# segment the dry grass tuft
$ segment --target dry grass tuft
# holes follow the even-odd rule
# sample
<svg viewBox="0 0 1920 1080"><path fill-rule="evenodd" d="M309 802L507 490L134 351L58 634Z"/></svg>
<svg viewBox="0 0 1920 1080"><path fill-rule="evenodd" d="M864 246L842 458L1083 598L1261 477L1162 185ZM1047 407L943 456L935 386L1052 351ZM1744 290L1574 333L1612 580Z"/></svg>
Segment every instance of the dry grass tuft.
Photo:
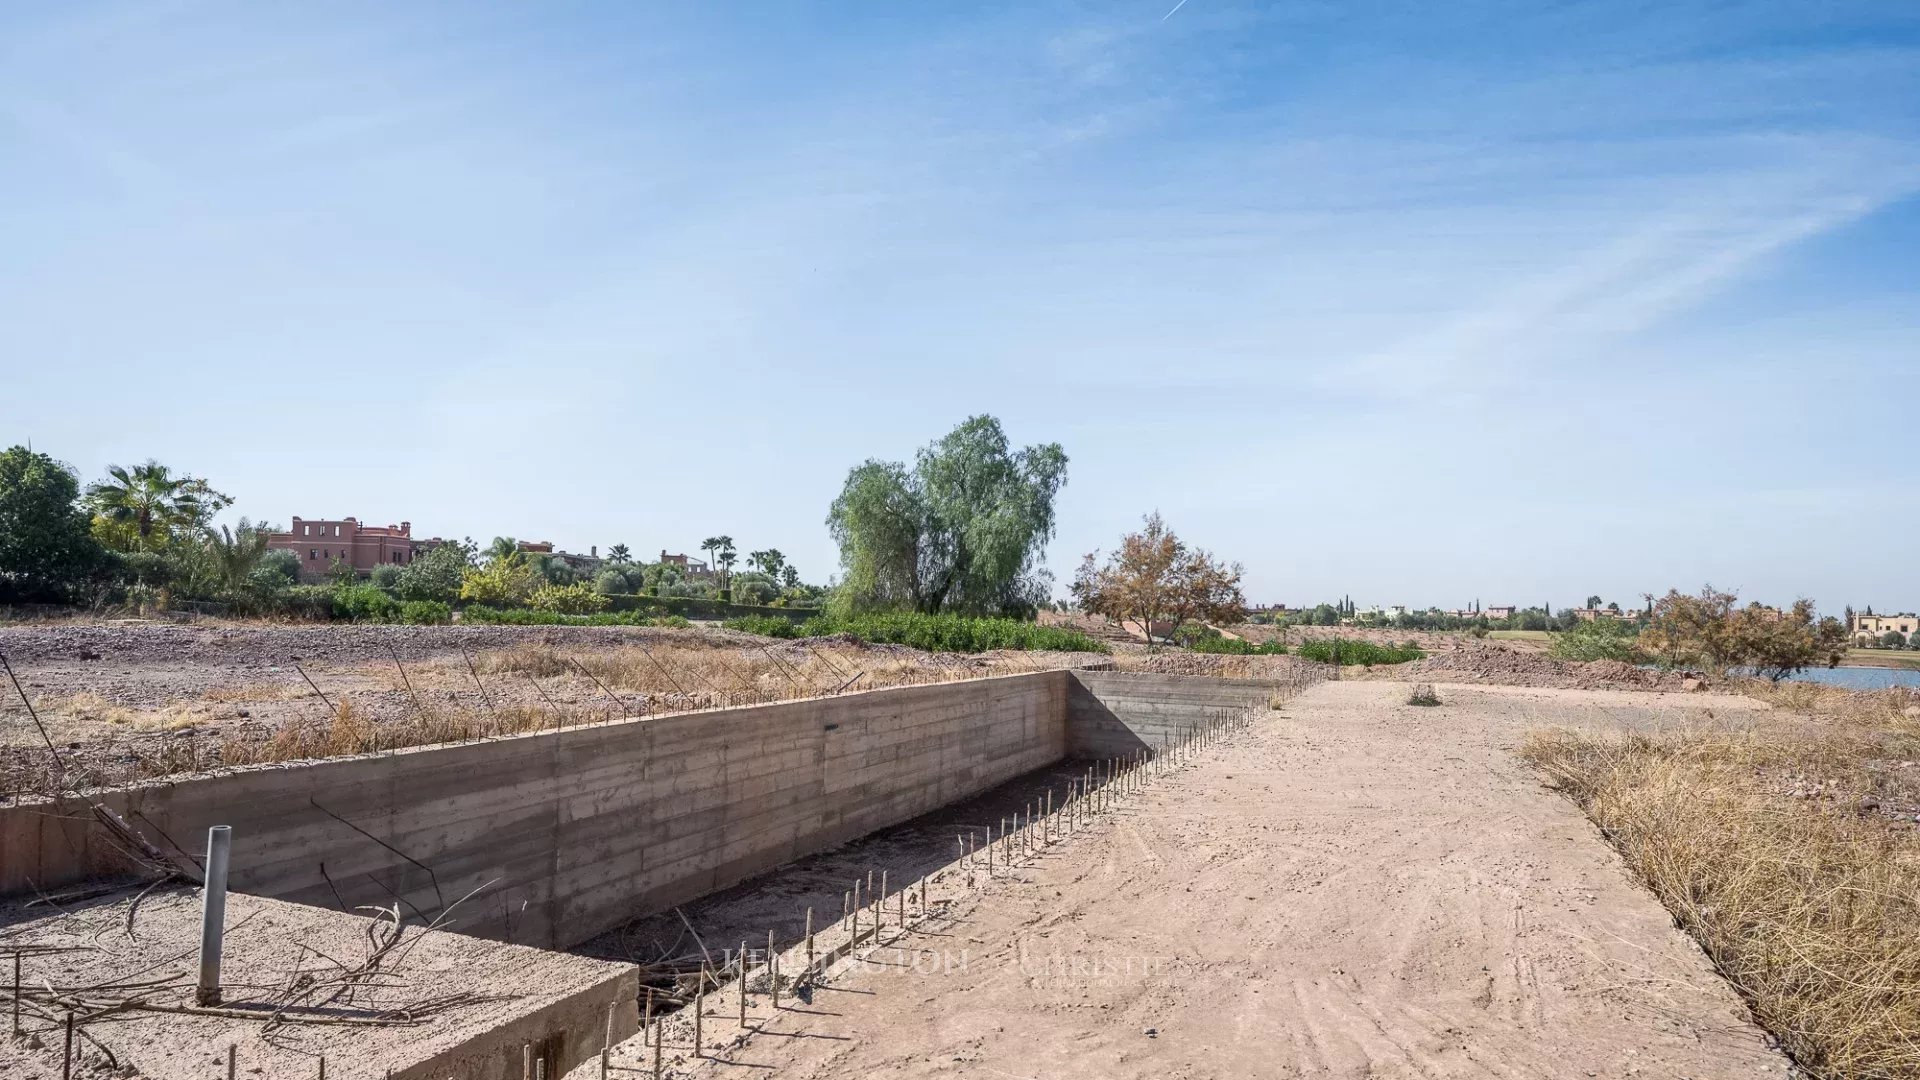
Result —
<svg viewBox="0 0 1920 1080"><path fill-rule="evenodd" d="M82 691L59 701L51 711L57 716L83 721L102 722L118 725L128 724L136 714L130 709L119 705L92 691Z"/></svg>
<svg viewBox="0 0 1920 1080"><path fill-rule="evenodd" d="M1689 732L1605 737L1562 731L1534 734L1521 752L1585 809L1640 877L1748 1000L1758 1019L1812 1075L1825 1078L1920 1078L1920 835L1881 812L1887 801L1916 797L1900 766L1918 750L1909 723L1883 730L1861 720L1887 716L1887 702L1851 703L1795 690L1775 700L1832 707L1853 722L1794 722L1751 732Z"/></svg>
<svg viewBox="0 0 1920 1080"><path fill-rule="evenodd" d="M355 708L351 700L343 700L328 721L288 724L265 738L228 737L219 748L222 765L251 765L380 752L402 748L492 738L594 721L605 716L511 706L482 710L462 708L431 710L408 721L377 723Z"/></svg>
<svg viewBox="0 0 1920 1080"><path fill-rule="evenodd" d="M169 703L157 709L143 710L122 706L92 691L82 691L59 701L52 711L54 716L78 721L106 723L142 732L174 731L204 723L213 717L214 709L202 701L179 701Z"/></svg>

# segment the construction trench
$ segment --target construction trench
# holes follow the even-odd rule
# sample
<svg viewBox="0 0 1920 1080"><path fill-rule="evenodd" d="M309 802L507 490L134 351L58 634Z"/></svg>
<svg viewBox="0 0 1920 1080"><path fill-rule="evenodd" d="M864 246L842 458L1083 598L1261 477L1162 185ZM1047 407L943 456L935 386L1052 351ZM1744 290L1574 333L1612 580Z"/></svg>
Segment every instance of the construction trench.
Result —
<svg viewBox="0 0 1920 1080"><path fill-rule="evenodd" d="M942 916L954 893L1076 835L1134 786L1323 676L1302 664L1289 682L1062 669L588 725L484 741L240 770L0 808L0 953L16 967L10 994L19 1034L0 1058L6 1077L146 1076L161 1080L227 1076L544 1080L610 1060L605 1052L705 989L709 1004L686 1015L715 1015L714 995L801 993L842 957ZM199 858L210 826L232 825L224 999L208 1007L191 1000L199 933ZM688 1030L673 1053L682 1057L733 1033ZM666 1068L656 1033L649 1063L619 1067L626 1076Z"/></svg>

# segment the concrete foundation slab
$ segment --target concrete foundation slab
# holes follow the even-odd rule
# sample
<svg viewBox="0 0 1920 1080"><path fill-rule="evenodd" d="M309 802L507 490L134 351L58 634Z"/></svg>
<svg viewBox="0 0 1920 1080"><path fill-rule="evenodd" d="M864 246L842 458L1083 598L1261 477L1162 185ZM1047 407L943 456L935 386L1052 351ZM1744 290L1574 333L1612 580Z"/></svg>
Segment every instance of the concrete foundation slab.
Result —
<svg viewBox="0 0 1920 1080"><path fill-rule="evenodd" d="M321 1076L322 1058L328 1080L518 1080L526 1054L546 1062L549 1077L598 1054L611 1026L616 1042L636 1030L635 975L629 966L427 929L409 914L395 937L391 917L337 911L234 893L228 899L221 1005L195 1006L200 920L199 891L182 885L138 897L132 890L72 903L0 906L0 1009L12 1010L12 957L21 957L21 1037L0 1028L0 1075L15 1080L51 1080L62 1076L68 1014L75 1018L73 1076L203 1080L225 1077L229 1047L236 1057L235 1076L289 1080Z"/></svg>

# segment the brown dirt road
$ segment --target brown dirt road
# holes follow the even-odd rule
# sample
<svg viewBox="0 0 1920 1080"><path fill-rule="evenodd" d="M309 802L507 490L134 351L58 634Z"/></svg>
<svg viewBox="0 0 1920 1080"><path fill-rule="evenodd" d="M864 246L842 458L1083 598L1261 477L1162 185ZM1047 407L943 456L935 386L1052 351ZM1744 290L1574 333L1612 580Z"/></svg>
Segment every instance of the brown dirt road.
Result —
<svg viewBox="0 0 1920 1080"><path fill-rule="evenodd" d="M1189 767L1162 778L1095 829L1046 852L1033 866L987 884L954 918L839 968L810 1001L773 1014L762 996L753 1003L760 1031L737 1045L735 1021L710 1012L705 1039L726 1061L690 1061L683 1013L668 1030L669 1076L1123 1078L1283 1077L1740 1078L1793 1075L1738 999L1572 804L1547 791L1510 750L1527 729L1554 724L1606 727L1744 722L1765 706L1722 696L1440 685L1441 708L1409 708L1406 684L1370 681L1321 684ZM651 1055L633 1041L617 1049L616 1064L643 1069Z"/></svg>

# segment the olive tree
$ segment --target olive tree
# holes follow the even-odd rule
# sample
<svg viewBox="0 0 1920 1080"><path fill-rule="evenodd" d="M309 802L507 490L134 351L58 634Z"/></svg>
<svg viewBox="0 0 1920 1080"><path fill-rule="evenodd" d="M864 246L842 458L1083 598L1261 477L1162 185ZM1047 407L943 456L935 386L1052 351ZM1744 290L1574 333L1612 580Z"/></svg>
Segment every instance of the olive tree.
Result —
<svg viewBox="0 0 1920 1080"><path fill-rule="evenodd" d="M971 418L917 453L913 465L871 459L851 469L841 493L831 506L827 524L840 549L845 576L838 600L855 610L893 609L978 615L1030 615L1047 598L1048 580L1042 567L1044 546L1055 531L1054 500L1066 479L1067 456L1057 442L1012 450L998 420L983 414Z"/></svg>

